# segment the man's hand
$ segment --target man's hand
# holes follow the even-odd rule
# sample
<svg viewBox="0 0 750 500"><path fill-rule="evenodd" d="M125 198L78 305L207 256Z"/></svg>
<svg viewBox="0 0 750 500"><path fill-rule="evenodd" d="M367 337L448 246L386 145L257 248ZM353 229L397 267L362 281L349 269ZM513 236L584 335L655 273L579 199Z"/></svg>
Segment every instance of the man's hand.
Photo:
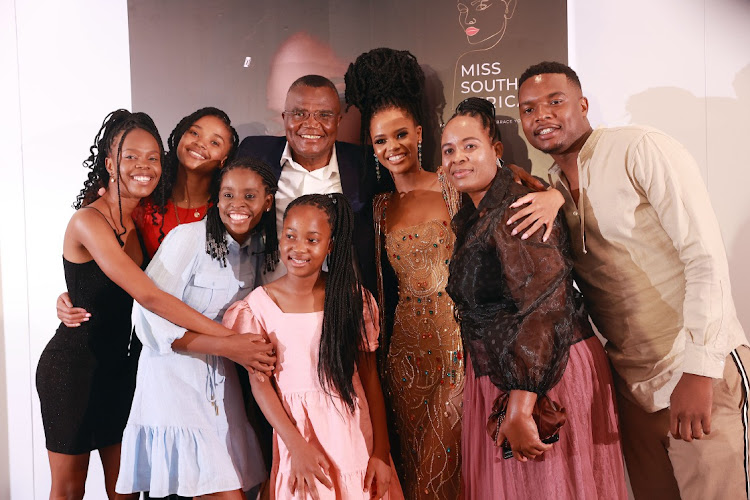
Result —
<svg viewBox="0 0 750 500"><path fill-rule="evenodd" d="M528 238L545 225L546 228L542 239L545 243L551 234L554 222L560 208L564 203L564 196L556 189L552 189L542 192L532 192L520 198L511 205L510 208L517 208L528 205L521 209L508 219L507 224L510 225L520 220L521 221L513 230L511 234L516 235L525 230L526 230L520 238L524 240Z"/></svg>
<svg viewBox="0 0 750 500"><path fill-rule="evenodd" d="M681 439L689 442L693 439L700 439L711 432L711 416L713 397L713 379L708 377L686 373L684 373L672 393L670 401L670 431L675 439Z"/></svg>
<svg viewBox="0 0 750 500"><path fill-rule="evenodd" d="M76 327L80 326L82 322L88 321L91 315L83 308L74 307L68 293L64 291L58 298L56 302L57 316L66 327Z"/></svg>

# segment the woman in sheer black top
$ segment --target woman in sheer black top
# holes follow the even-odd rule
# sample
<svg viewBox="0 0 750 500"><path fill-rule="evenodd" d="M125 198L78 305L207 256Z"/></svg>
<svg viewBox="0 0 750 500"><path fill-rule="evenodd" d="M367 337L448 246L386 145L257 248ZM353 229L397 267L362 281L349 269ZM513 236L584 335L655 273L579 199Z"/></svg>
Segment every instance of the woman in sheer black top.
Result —
<svg viewBox="0 0 750 500"><path fill-rule="evenodd" d="M452 220L457 237L447 290L457 305L467 359L464 400L463 479L467 498L627 498L609 366L599 340L594 336L572 279L572 265L568 257L566 229L558 217L546 242L539 233L525 240L512 235L513 226L505 223L517 210L510 206L529 191L515 182L499 160L502 153L492 103L473 97L460 104L455 115L446 125L442 138L443 165L457 189L471 198ZM547 420L566 421L556 434L535 422L532 413L547 410ZM503 460L503 447L511 449L516 460Z"/></svg>

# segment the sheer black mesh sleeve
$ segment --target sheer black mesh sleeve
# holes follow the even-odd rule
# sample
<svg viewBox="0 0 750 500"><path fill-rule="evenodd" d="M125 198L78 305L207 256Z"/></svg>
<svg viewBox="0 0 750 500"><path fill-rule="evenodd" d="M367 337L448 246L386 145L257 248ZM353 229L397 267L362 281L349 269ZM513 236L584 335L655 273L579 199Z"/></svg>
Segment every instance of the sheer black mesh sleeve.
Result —
<svg viewBox="0 0 750 500"><path fill-rule="evenodd" d="M566 367L570 346L591 329L576 308L576 293L572 286L572 265L567 253L567 232L559 217L547 242L542 242L541 230L526 241L510 234L514 226L507 226L506 221L516 211L508 206L527 191L513 182L500 172L477 210L471 207L456 216L453 224L460 233L452 264L448 291L458 306L465 345L477 376L487 375L498 388L507 391L519 389L544 394L559 381Z"/></svg>

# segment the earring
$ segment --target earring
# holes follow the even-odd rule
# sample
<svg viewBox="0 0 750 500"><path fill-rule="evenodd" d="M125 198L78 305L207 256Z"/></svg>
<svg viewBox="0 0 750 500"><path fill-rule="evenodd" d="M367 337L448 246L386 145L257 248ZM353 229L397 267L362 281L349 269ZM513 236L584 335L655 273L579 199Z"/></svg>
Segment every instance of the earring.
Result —
<svg viewBox="0 0 750 500"><path fill-rule="evenodd" d="M500 158L496 158L496 164L498 169L499 169L503 168L504 164L504 163Z"/></svg>
<svg viewBox="0 0 750 500"><path fill-rule="evenodd" d="M373 154L375 165L376 176L378 183L380 182L381 178L380 168L380 164L379 162L376 154Z"/></svg>
<svg viewBox="0 0 750 500"><path fill-rule="evenodd" d="M110 177L110 183L115 183L115 178L111 176Z"/></svg>
<svg viewBox="0 0 750 500"><path fill-rule="evenodd" d="M422 143L420 140L418 143L418 159L420 170L422 169Z"/></svg>

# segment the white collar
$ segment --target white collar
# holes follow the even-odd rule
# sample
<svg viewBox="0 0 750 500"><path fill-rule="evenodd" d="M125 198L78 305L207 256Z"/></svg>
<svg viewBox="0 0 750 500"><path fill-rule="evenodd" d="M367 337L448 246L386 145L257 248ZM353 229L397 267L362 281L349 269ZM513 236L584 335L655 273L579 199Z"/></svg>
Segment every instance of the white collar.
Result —
<svg viewBox="0 0 750 500"><path fill-rule="evenodd" d="M337 159L337 154L335 144L334 145L329 163L324 167L315 170L311 172L306 169L297 162L293 160L292 155L291 148L288 141L287 141L280 160L280 165L283 169L286 163L293 169L305 173L313 174L323 179L329 179L333 176L338 174L339 170Z"/></svg>

